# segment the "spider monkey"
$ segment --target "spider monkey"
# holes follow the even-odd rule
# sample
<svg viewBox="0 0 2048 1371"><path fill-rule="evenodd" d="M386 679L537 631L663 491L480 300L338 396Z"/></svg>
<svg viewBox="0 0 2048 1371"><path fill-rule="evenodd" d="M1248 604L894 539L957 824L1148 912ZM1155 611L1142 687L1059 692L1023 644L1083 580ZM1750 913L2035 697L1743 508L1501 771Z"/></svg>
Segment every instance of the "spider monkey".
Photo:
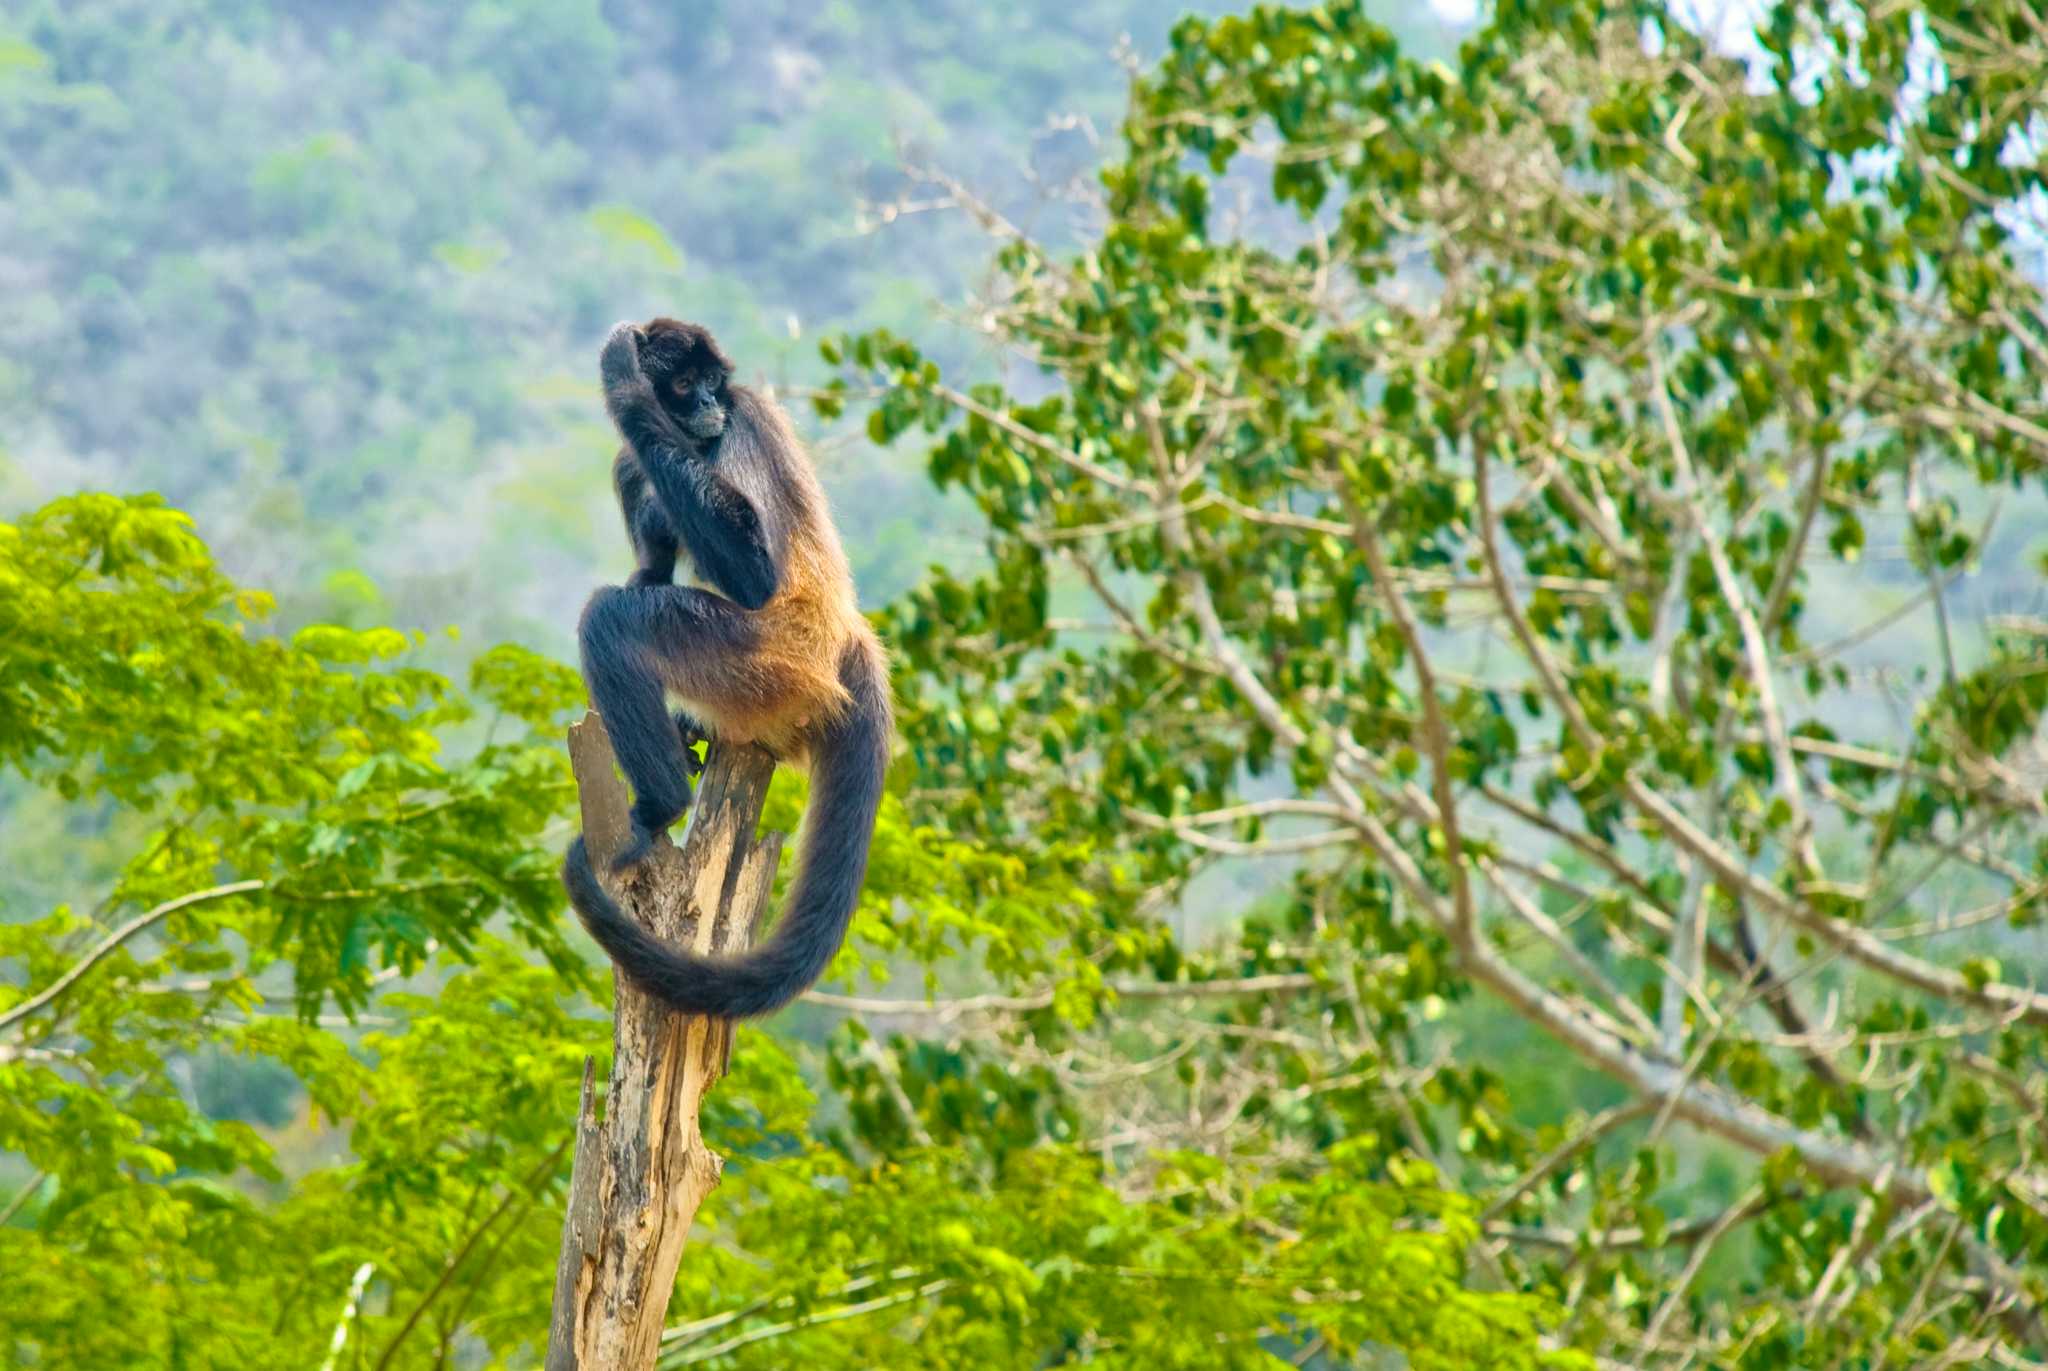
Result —
<svg viewBox="0 0 2048 1371"><path fill-rule="evenodd" d="M631 839L612 869L634 867L692 802L690 742L700 735L763 745L781 760L808 764L812 781L796 877L777 928L765 944L735 957L701 957L665 944L624 913L599 884L581 835L567 852L562 875L573 905L593 936L636 983L679 1011L738 1018L765 1014L788 1003L822 975L845 935L861 887L888 760L892 721L884 651L858 608L850 571L813 470L784 413L771 399L732 381L733 365L703 327L660 317L643 326L617 325L605 344L600 365L607 408L626 443L614 464L614 482L638 565L626 586L600 588L582 612L579 639L583 677L634 793ZM700 585L673 584L678 554L686 557ZM687 714L671 720L663 692L681 697Z"/></svg>

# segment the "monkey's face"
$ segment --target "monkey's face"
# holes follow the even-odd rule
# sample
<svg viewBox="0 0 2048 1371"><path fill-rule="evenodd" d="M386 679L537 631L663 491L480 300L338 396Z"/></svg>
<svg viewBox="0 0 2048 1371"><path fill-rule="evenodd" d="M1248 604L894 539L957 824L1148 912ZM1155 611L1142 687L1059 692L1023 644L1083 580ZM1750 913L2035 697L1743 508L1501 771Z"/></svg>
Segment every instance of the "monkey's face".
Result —
<svg viewBox="0 0 2048 1371"><path fill-rule="evenodd" d="M726 426L725 377L721 371L690 368L678 372L669 382L662 394L663 403L686 434L700 441L709 441L722 435Z"/></svg>
<svg viewBox="0 0 2048 1371"><path fill-rule="evenodd" d="M733 367L707 331L700 326L663 318L651 321L640 330L639 353L640 363L666 411L687 436L705 444L720 438L726 427L730 406L729 381Z"/></svg>

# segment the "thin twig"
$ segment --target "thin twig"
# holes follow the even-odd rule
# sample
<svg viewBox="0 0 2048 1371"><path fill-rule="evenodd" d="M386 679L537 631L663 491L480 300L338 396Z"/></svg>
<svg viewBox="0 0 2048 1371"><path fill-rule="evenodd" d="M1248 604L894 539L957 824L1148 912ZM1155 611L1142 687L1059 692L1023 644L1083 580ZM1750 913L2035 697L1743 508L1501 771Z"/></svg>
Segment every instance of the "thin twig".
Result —
<svg viewBox="0 0 2048 1371"><path fill-rule="evenodd" d="M48 1177L48 1171L38 1169L25 1181L21 1188L0 1213L0 1228L6 1227L40 1189Z"/></svg>
<svg viewBox="0 0 2048 1371"><path fill-rule="evenodd" d="M523 1178L518 1186L509 1189L497 1207L471 1231L458 1250L447 1258L435 1282L421 1297L403 1324L391 1339L376 1365L376 1371L384 1371L426 1311L444 1289L483 1236L521 1198L528 1195L552 1173L575 1140L575 1134L567 1136Z"/></svg>
<svg viewBox="0 0 2048 1371"><path fill-rule="evenodd" d="M987 995L930 1001L850 996L812 990L802 996L807 1002L858 1013L930 1016L945 1022L972 1014L1026 1013L1050 1007L1057 993L1051 989L1023 996ZM1251 994L1263 994L1314 988L1319 980L1309 973L1278 973L1226 980L1186 982L1137 982L1106 987L1120 999L1212 998Z"/></svg>
<svg viewBox="0 0 2048 1371"><path fill-rule="evenodd" d="M98 963L129 939L172 914L198 904L264 888L268 883L260 878L229 883L181 896L165 902L138 916L111 933L76 964L39 993L0 1015L0 1029L8 1028L54 1001Z"/></svg>

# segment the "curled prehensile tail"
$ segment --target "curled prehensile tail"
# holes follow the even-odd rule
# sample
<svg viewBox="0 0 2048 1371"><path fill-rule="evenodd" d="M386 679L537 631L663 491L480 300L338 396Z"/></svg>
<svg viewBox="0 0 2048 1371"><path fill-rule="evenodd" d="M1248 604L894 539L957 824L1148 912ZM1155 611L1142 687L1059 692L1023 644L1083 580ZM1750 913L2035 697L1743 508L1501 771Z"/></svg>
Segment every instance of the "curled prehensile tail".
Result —
<svg viewBox="0 0 2048 1371"><path fill-rule="evenodd" d="M563 877L572 903L588 930L632 980L650 994L681 1012L736 1018L765 1015L789 1003L822 976L843 941L859 896L888 763L891 715L886 678L868 643L849 644L838 673L853 702L811 739L811 785L797 871L782 915L766 943L734 957L700 956L662 942L621 909L606 892L591 867L583 836L578 836L565 858Z"/></svg>

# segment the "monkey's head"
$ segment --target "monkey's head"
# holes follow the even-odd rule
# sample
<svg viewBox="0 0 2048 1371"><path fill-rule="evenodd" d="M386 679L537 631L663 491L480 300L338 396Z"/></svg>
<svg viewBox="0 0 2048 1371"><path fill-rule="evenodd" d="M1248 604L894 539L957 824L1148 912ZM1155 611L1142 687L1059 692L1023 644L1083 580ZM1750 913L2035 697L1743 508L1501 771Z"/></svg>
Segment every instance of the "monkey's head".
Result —
<svg viewBox="0 0 2048 1371"><path fill-rule="evenodd" d="M667 412L688 436L707 443L721 436L726 426L731 400L728 386L734 367L705 327L668 318L658 318L641 327L639 349L641 367Z"/></svg>

